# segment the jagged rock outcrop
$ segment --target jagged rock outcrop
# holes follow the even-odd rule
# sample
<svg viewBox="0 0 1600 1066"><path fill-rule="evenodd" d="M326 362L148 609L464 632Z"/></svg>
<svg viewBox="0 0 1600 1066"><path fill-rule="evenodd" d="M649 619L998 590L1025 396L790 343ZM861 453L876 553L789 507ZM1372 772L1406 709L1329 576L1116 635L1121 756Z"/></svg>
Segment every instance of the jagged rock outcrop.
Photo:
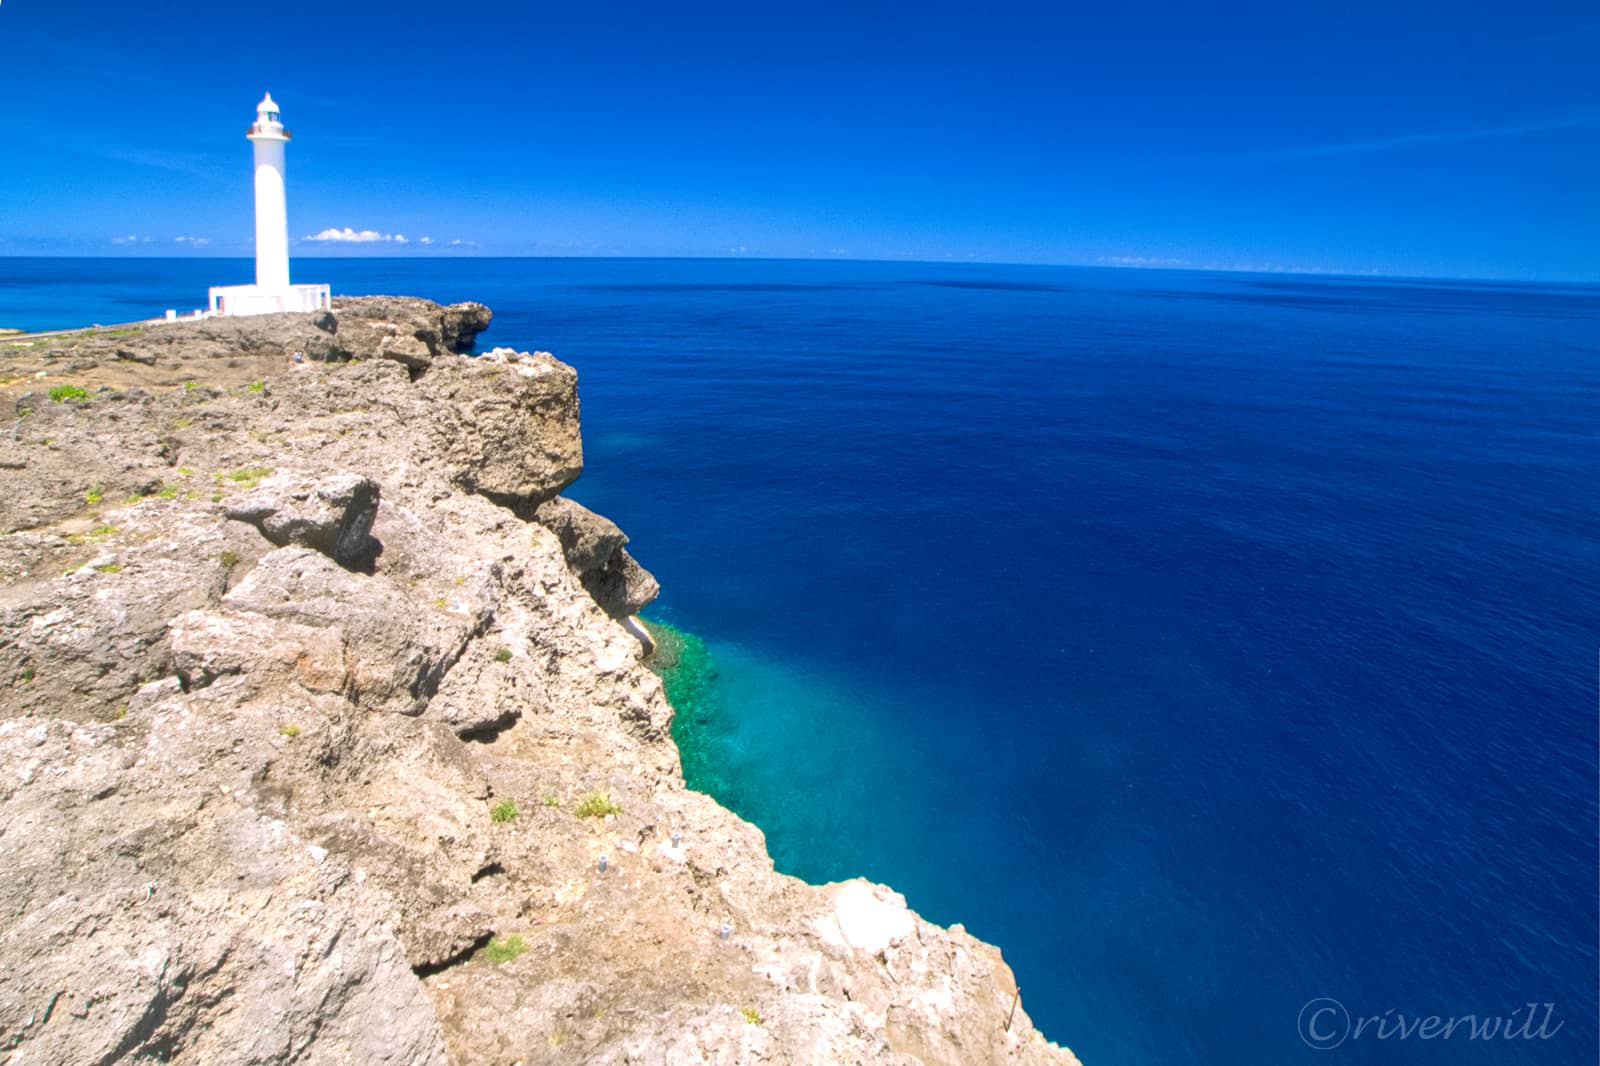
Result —
<svg viewBox="0 0 1600 1066"><path fill-rule="evenodd" d="M21 354L0 400L11 427L0 458L0 935L0 1062L74 1064L154 1059L184 1063L956 1063L1075 1063L1032 1028L1000 953L963 932L925 923L893 891L861 881L815 887L775 873L759 831L683 783L661 686L620 616L655 593L615 525L557 494L581 469L574 372L548 356L507 353L475 361L450 354L488 314L389 299L337 303L331 325L292 315L217 322L202 345L161 337L164 326L116 342L137 357ZM355 362L291 360L305 329L364 346ZM45 389L65 379L91 398L50 401ZM399 336L427 347L428 359L392 355Z"/></svg>
<svg viewBox="0 0 1600 1066"><path fill-rule="evenodd" d="M638 613L656 598L661 589L655 579L623 549L629 538L610 520L565 497L556 497L541 504L533 513L533 518L557 535L569 566L601 607L614 618L622 619Z"/></svg>
<svg viewBox="0 0 1600 1066"><path fill-rule="evenodd" d="M466 491L480 493L509 506L533 506L552 496L577 478L583 466L575 370L545 353L508 355L501 350L481 359L442 361L418 382L418 392L428 410L429 449L447 465L450 479Z"/></svg>
<svg viewBox="0 0 1600 1066"><path fill-rule="evenodd" d="M612 521L565 497L556 497L540 505L534 512L533 518L557 536L568 564L575 573L582 575L603 567L628 541L627 535Z"/></svg>
<svg viewBox="0 0 1600 1066"><path fill-rule="evenodd" d="M68 380L105 368L113 371L119 386L180 386L190 381L208 387L237 385L281 372L288 361L335 362L382 358L400 363L414 374L426 369L438 357L471 351L477 335L487 328L493 316L484 304L469 302L444 306L412 297L335 298L331 311L244 317L220 317L107 330L90 330L46 340L8 340L3 351L9 376L46 370L52 380Z"/></svg>

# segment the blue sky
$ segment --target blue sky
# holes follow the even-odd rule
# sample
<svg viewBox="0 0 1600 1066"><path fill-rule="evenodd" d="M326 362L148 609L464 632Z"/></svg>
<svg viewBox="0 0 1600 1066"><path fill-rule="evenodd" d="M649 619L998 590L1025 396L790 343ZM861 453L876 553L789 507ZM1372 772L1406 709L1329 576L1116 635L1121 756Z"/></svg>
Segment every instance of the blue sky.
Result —
<svg viewBox="0 0 1600 1066"><path fill-rule="evenodd" d="M4 0L0 15L0 254L251 254L250 146L242 134L264 89L274 93L290 129L288 183L292 254L801 256L1170 266L1600 281L1600 10L1591 5L1501 12L1458 2L1450 14L1399 5L1273 16L1213 8L1203 15L1127 14L1127 7L903 4L808 10L694 8L668 16L646 8L510 3L152 3ZM306 239L331 232L376 237L367 241Z"/></svg>

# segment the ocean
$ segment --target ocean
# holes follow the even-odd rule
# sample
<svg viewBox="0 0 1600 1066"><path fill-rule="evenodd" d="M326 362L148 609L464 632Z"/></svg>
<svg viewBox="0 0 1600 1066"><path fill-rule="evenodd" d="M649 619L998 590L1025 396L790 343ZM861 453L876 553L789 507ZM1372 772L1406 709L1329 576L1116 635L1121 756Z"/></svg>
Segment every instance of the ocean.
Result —
<svg viewBox="0 0 1600 1066"><path fill-rule="evenodd" d="M497 317L479 344L548 349L579 369L587 468L568 494L619 522L665 590L650 616L702 637L716 679L678 723L690 780L763 828L779 869L816 882L862 875L891 884L931 921L962 924L1003 949L1037 1025L1092 1066L1194 1063L1594 1063L1597 1051L1597 674L1600 670L1600 287L951 264L695 260L299 260L295 275L345 294L392 292L489 303ZM43 328L132 319L202 304L206 286L251 280L244 260L0 259L0 326Z"/></svg>

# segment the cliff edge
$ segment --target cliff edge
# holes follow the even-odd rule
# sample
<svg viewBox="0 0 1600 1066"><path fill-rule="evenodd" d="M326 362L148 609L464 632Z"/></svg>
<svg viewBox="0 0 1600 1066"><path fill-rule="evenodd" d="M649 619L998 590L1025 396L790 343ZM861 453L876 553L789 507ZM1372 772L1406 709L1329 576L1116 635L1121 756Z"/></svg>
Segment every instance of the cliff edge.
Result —
<svg viewBox="0 0 1600 1066"><path fill-rule="evenodd" d="M657 591L616 526L558 494L582 469L575 371L543 352L460 356L490 319L487 308L386 297L338 301L332 313L214 320L0 345L0 813L0 1063L74 1065L148 1059L189 1063L868 1063L923 1064L1076 1063L1032 1028L1000 952L963 931L925 923L892 890L860 880L817 887L774 872L760 831L684 785L663 693L631 618Z"/></svg>

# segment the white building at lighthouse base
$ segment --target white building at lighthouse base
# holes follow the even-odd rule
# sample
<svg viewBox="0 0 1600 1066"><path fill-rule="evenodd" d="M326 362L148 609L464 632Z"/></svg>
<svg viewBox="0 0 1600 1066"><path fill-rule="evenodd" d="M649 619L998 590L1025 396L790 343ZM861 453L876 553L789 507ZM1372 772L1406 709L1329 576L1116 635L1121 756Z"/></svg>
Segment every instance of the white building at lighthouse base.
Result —
<svg viewBox="0 0 1600 1066"><path fill-rule="evenodd" d="M299 284L282 287L267 287L252 285L218 286L209 288L209 313L225 315L253 315L286 312L305 312L331 309L330 285Z"/></svg>

